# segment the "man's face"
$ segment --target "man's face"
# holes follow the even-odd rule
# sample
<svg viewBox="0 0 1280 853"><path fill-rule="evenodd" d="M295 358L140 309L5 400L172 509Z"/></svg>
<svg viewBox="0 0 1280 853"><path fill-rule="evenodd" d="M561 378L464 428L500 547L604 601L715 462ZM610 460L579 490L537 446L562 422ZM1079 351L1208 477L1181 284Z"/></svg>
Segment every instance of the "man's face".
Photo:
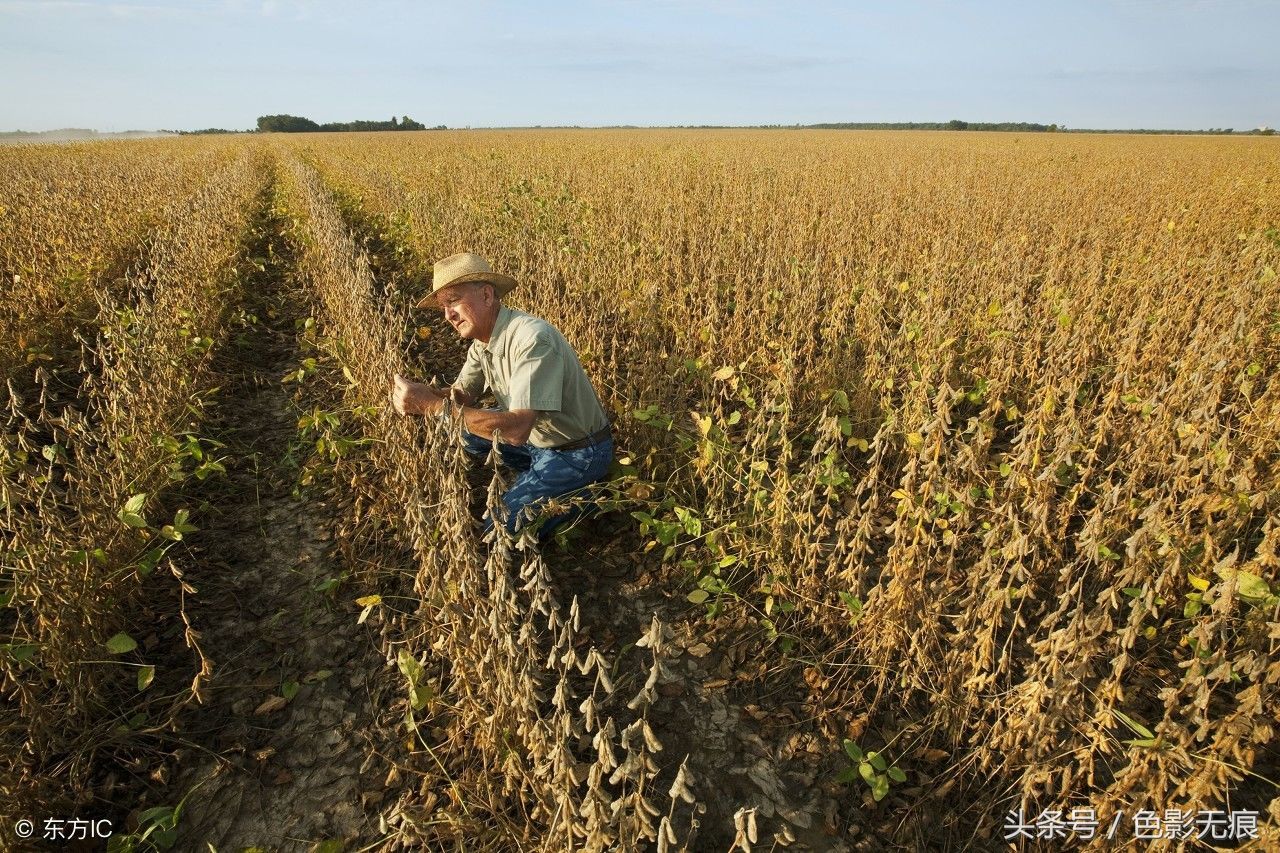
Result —
<svg viewBox="0 0 1280 853"><path fill-rule="evenodd" d="M435 295L436 302L442 310L445 318L462 338L486 341L493 328L497 313L497 303L491 286L483 283L465 283L444 288Z"/></svg>

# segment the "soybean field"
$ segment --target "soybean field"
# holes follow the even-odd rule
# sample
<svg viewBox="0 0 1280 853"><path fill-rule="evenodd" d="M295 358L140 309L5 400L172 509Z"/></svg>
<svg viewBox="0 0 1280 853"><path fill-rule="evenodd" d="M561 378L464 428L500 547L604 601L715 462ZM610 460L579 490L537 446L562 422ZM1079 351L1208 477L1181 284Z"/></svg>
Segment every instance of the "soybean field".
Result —
<svg viewBox="0 0 1280 853"><path fill-rule="evenodd" d="M1271 137L764 130L527 130L235 135L0 148L0 368L0 836L6 849L55 849L49 821L107 820L85 849L594 851L1036 849L1058 846L1277 849L1280 836L1280 149ZM505 301L555 324L577 351L612 421L619 455L594 497L603 508L539 548L531 535L477 535L472 513L498 504L509 470L468 463L453 425L391 412L391 376L453 379L466 348L437 312L415 310L437 258L474 251L520 283Z"/></svg>

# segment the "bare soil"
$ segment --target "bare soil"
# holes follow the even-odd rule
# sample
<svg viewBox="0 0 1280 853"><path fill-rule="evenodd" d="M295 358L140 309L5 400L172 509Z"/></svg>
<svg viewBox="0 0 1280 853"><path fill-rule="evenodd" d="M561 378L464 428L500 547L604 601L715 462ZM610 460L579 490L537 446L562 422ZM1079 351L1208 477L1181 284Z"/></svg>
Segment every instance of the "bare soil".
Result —
<svg viewBox="0 0 1280 853"><path fill-rule="evenodd" d="M206 704L186 714L184 736L190 745L179 755L171 798L186 797L175 849L236 851L254 847L277 851L309 850L326 841L345 850L381 839L379 815L387 766L374 755L380 747L376 718L393 700L379 694L375 677L384 664L369 630L360 624L336 581L359 568L345 563L332 544L331 528L339 522L337 507L298 491L298 409L283 378L300 360L295 323L302 315L282 242L263 253L268 262L246 307L258 322L243 324L221 365L227 379L212 435L225 444L226 479L215 487L209 520L192 539L186 578L199 592L188 600L188 614L215 669Z"/></svg>

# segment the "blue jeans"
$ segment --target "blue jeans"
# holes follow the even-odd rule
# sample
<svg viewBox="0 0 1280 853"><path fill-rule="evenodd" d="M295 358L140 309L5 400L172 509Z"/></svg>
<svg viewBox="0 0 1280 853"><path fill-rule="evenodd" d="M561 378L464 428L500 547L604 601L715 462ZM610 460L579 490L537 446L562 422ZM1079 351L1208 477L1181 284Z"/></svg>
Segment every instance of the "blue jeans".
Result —
<svg viewBox="0 0 1280 853"><path fill-rule="evenodd" d="M596 444L572 450L558 450L537 447L529 444L519 445L499 443L499 453L504 464L520 473L502 497L507 510L506 527L513 533L531 521L526 516L529 511L536 516L539 506L551 498L561 497L605 478L614 454L614 441L610 438ZM588 505L545 519L538 531L539 541L546 541L555 528L592 510L592 506ZM485 458L490 453L492 441L464 431L465 449L470 455ZM486 533L492 526L492 520L486 512L484 521Z"/></svg>

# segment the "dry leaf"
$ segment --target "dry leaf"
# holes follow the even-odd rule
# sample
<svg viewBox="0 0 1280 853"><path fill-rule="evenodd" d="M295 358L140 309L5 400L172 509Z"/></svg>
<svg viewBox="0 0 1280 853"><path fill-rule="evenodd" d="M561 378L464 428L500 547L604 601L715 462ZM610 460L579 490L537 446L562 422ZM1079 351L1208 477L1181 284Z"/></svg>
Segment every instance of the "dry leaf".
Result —
<svg viewBox="0 0 1280 853"><path fill-rule="evenodd" d="M254 716L266 715L280 710L287 706L288 701L284 696L276 695L268 698L257 707L254 712Z"/></svg>

